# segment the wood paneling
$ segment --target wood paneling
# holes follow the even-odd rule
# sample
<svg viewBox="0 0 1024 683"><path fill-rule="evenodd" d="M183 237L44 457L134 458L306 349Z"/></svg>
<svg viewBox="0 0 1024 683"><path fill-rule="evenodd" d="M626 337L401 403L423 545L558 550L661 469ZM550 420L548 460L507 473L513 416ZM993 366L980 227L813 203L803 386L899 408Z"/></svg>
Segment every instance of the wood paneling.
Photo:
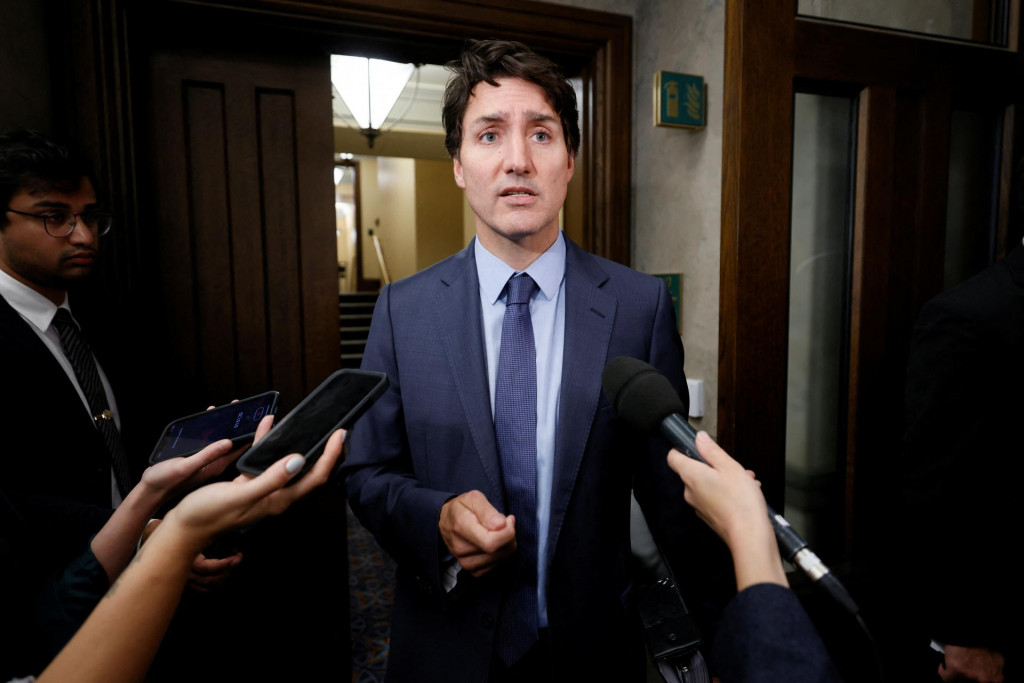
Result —
<svg viewBox="0 0 1024 683"><path fill-rule="evenodd" d="M727 4L723 150L722 253L720 307L719 436L726 448L759 473L770 501L780 506L784 478L786 406L785 402L792 135L793 91L860 93L848 391L843 462L846 478L846 557L855 557L859 539L868 539L881 522L878 502L889 492L884 468L897 453L902 427L902 383L910 331L922 303L942 288L951 109L998 109L1024 99L1021 55L1011 49L798 17L787 0L732 0ZM1012 174L1003 161L1004 192ZM1001 216L1009 215L1013 206L1004 198ZM1019 2L1013 2L1010 15L1019 21ZM1015 23L1009 30L1012 46L1018 29Z"/></svg>
<svg viewBox="0 0 1024 683"><path fill-rule="evenodd" d="M794 21L779 10L793 3L776 0L757 2L732 1L727 4L723 150L721 286L720 295L719 438L724 447L760 476L770 503L781 507L785 463L779 456L785 445L785 397L787 356L790 201L793 96L791 62Z"/></svg>
<svg viewBox="0 0 1024 683"><path fill-rule="evenodd" d="M784 486L786 402L790 177L793 92L837 93L859 98L855 150L852 255L845 413L839 417L844 513L838 557L822 555L851 590L876 638L889 679L917 680L901 670L915 655L904 611L892 608L905 600L904 589L892 575L890 562L899 541L892 532L900 505L898 466L902 444L904 383L911 330L923 302L942 289L952 110L1007 112L1003 153L1020 158L1020 105L1024 98L1024 62L1018 50L1020 0L1011 0L1007 48L798 17L788 0L731 0L727 3L723 149L723 184L719 411L720 440L762 479L766 495L778 510ZM845 680L876 680L877 672L865 661L860 636L849 637L849 624L798 576L793 585L816 621ZM1013 173L1004 157L1000 175L999 225L1009 232L1024 231L1013 201ZM976 229L989 230L983 216Z"/></svg>
<svg viewBox="0 0 1024 683"><path fill-rule="evenodd" d="M159 334L166 339L175 377L186 378L190 396L198 393L217 403L271 388L281 391L284 411L297 403L339 364L336 290L335 241L330 180L333 167L327 62L315 61L278 65L171 51L152 56L153 121L148 157L159 160L153 177L154 229L159 244L160 280L155 294L166 312Z"/></svg>

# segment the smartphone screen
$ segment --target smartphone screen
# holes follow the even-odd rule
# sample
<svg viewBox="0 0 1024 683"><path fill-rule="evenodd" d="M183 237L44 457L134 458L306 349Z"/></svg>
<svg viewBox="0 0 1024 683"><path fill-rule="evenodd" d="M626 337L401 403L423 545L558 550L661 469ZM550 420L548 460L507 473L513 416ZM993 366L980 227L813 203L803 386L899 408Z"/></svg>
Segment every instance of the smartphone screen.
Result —
<svg viewBox="0 0 1024 683"><path fill-rule="evenodd" d="M191 455L213 442L226 438L240 445L251 441L254 437L256 428L263 417L276 412L279 392L271 391L178 419L167 425L150 458L150 465L170 458Z"/></svg>
<svg viewBox="0 0 1024 683"><path fill-rule="evenodd" d="M337 429L350 428L355 422L384 391L388 384L387 374L351 369L344 369L333 374L308 396L260 441L242 456L237 465L239 470L253 474L259 474L281 458L294 453L305 455L307 459L303 472L308 470L319 457L328 438Z"/></svg>

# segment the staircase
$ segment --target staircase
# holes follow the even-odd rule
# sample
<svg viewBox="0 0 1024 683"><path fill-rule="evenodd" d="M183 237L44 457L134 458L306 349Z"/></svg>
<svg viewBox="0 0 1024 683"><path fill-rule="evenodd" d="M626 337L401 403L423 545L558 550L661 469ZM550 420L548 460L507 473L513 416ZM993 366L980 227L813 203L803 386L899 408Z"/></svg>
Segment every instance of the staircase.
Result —
<svg viewBox="0 0 1024 683"><path fill-rule="evenodd" d="M361 364L372 317L373 310L378 296L377 292L339 293L339 320L341 336L341 346L340 351L342 368L359 368Z"/></svg>

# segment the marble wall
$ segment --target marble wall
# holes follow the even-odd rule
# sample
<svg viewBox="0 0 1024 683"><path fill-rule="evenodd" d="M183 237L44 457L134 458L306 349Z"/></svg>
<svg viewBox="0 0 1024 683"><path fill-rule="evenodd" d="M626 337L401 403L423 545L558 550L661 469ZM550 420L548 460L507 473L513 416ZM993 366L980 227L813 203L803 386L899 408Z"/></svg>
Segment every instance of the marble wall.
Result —
<svg viewBox="0 0 1024 683"><path fill-rule="evenodd" d="M633 18L634 78L633 126L632 251L633 267L648 273L683 272L682 336L686 352L686 376L705 381L705 417L691 422L714 435L717 429L719 292L722 150L722 98L724 74L724 0L548 0L554 3L628 15ZM707 127L700 132L653 126L653 74L660 69L704 76L708 93Z"/></svg>

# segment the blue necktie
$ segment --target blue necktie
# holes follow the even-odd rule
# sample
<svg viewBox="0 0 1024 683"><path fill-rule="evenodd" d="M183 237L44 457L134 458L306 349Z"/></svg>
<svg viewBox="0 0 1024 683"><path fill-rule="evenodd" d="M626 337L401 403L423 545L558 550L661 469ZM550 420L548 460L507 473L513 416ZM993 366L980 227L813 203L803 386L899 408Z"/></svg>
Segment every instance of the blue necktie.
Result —
<svg viewBox="0 0 1024 683"><path fill-rule="evenodd" d="M537 575L536 461L537 455L536 437L537 417L536 354L530 308L531 299L538 287L531 277L523 273L509 278L499 354L495 396L495 427L502 468L505 498L509 513L514 514L518 549L512 590L502 607L498 623L499 650L502 661L509 666L515 663L534 645L538 638Z"/></svg>

